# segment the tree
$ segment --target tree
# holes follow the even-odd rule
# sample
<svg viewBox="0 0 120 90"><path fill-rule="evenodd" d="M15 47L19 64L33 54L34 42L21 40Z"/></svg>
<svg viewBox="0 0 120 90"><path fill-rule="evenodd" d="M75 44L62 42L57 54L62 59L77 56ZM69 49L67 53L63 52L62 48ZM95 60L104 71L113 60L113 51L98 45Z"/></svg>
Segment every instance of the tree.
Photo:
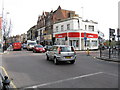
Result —
<svg viewBox="0 0 120 90"><path fill-rule="evenodd" d="M3 40L5 44L4 45L4 49L6 50L8 45L7 44L7 40L10 35L11 31L11 25L12 27L11 20L9 21L3 18L3 33L2 31L3 36Z"/></svg>

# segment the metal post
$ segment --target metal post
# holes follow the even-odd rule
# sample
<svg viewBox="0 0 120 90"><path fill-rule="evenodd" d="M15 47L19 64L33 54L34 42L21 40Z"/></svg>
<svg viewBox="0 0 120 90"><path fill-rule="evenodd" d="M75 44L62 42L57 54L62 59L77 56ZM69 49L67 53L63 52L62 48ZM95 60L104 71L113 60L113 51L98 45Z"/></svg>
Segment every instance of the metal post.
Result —
<svg viewBox="0 0 120 90"><path fill-rule="evenodd" d="M102 47L100 43L100 59L102 56Z"/></svg>
<svg viewBox="0 0 120 90"><path fill-rule="evenodd" d="M109 38L109 60L111 57L111 40Z"/></svg>
<svg viewBox="0 0 120 90"><path fill-rule="evenodd" d="M117 34L118 38L118 61L120 58L120 42L119 44L120 40L119 37L120 39L120 29L118 28L117 32L118 36Z"/></svg>

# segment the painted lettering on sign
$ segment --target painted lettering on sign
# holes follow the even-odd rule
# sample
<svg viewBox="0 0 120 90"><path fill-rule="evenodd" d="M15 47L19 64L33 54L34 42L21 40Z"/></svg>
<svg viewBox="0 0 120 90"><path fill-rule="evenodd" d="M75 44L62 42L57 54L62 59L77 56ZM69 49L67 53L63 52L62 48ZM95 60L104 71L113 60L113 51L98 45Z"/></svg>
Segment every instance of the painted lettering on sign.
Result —
<svg viewBox="0 0 120 90"><path fill-rule="evenodd" d="M80 33L78 32L69 32L68 35L68 37L80 37Z"/></svg>
<svg viewBox="0 0 120 90"><path fill-rule="evenodd" d="M86 33L86 37L89 38L98 38L98 34ZM84 33L81 33L81 37L84 37Z"/></svg>
<svg viewBox="0 0 120 90"><path fill-rule="evenodd" d="M67 36L67 33L62 33L60 34L55 34L55 37L58 38L63 38Z"/></svg>

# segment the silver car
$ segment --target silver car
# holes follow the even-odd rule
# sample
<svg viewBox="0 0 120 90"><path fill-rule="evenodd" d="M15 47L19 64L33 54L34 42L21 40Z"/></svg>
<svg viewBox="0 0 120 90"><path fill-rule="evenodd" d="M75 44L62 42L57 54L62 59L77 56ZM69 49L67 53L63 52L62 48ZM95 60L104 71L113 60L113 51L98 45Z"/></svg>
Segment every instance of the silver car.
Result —
<svg viewBox="0 0 120 90"><path fill-rule="evenodd" d="M71 63L72 64L76 63L75 62L76 57L76 53L73 47L72 46L64 45L54 45L53 47L49 49L46 53L47 60L52 60L55 62L53 63L57 65L58 63L59 65L59 61L66 61Z"/></svg>

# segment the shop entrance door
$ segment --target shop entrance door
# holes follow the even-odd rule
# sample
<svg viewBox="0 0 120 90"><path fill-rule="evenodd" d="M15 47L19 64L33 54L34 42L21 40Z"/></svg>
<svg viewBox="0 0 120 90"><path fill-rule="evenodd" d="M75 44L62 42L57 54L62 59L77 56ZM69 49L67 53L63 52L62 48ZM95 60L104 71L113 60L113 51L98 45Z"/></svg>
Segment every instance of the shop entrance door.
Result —
<svg viewBox="0 0 120 90"><path fill-rule="evenodd" d="M72 46L76 49L74 50L79 50L79 40L70 40L70 46Z"/></svg>

